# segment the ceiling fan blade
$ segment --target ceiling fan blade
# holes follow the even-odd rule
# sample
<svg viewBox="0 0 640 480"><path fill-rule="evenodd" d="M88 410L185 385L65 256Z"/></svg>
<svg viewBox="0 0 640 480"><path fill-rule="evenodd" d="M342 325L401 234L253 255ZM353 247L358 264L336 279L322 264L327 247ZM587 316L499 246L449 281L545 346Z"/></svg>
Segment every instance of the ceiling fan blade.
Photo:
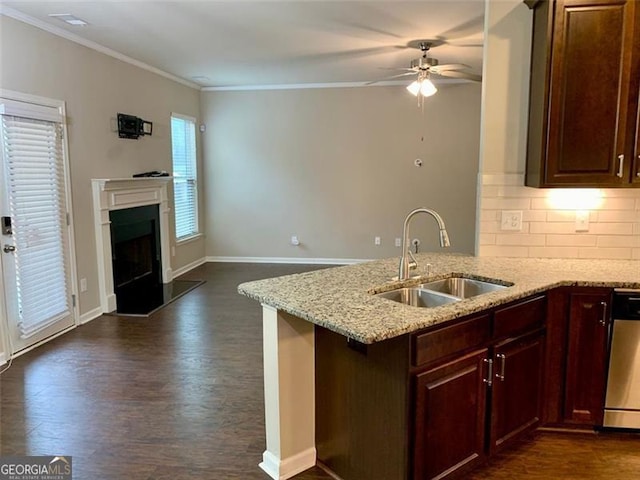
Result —
<svg viewBox="0 0 640 480"><path fill-rule="evenodd" d="M437 73L440 71L458 70L467 69L471 68L471 67L465 64L461 64L457 63L458 64L443 64L430 67L430 71Z"/></svg>
<svg viewBox="0 0 640 480"><path fill-rule="evenodd" d="M298 56L294 61L309 62L309 63L316 62L326 62L363 57L389 52L394 50L399 47L391 46L380 46L374 47L348 50L329 52L325 52L307 55Z"/></svg>
<svg viewBox="0 0 640 480"><path fill-rule="evenodd" d="M410 71L416 73L418 72L418 69L414 68L410 68L394 67L378 67L379 69L386 70L405 71Z"/></svg>
<svg viewBox="0 0 640 480"><path fill-rule="evenodd" d="M446 42L447 45L454 47L483 47L484 45L483 39L478 39L474 41L472 40L471 40L463 42L462 41L458 42L459 41Z"/></svg>
<svg viewBox="0 0 640 480"><path fill-rule="evenodd" d="M363 85L371 85L380 82L387 81L392 79L406 76L410 75L414 75L417 73L415 72L407 72L400 74L391 76L376 80L368 82L367 82Z"/></svg>
<svg viewBox="0 0 640 480"><path fill-rule="evenodd" d="M439 72L433 72L436 74L445 77L460 78L478 82L482 82L482 76L475 74L453 70L447 70Z"/></svg>
<svg viewBox="0 0 640 480"><path fill-rule="evenodd" d="M477 34L481 34L483 32L484 24L484 15L480 15L470 19L446 31L441 33L441 37L455 37L459 38L462 37L466 37Z"/></svg>
<svg viewBox="0 0 640 480"><path fill-rule="evenodd" d="M374 33L384 35L389 37L398 38L398 39L403 38L402 36L390 31L368 25L361 22L352 22L336 19L337 20L344 25L353 28L365 31L366 32ZM406 48L404 47L397 47L400 48Z"/></svg>

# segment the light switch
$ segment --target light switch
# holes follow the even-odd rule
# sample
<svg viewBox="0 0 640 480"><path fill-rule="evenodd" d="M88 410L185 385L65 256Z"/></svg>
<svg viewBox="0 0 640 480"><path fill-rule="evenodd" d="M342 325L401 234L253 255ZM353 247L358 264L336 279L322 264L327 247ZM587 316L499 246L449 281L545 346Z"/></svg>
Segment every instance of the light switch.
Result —
<svg viewBox="0 0 640 480"><path fill-rule="evenodd" d="M589 211L576 211L575 228L575 232L585 232L589 231Z"/></svg>

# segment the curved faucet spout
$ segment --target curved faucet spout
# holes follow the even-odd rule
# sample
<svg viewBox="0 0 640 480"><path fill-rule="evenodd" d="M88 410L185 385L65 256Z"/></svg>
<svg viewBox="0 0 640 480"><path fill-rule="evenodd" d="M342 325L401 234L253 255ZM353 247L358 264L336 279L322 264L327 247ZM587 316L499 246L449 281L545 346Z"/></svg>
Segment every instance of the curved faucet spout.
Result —
<svg viewBox="0 0 640 480"><path fill-rule="evenodd" d="M399 266L399 272L398 277L400 281L408 279L409 275L410 264L408 252L409 238L409 228L412 218L419 213L424 213L432 216L437 221L439 229L439 239L441 247L450 247L450 241L445 224L441 216L433 210L425 208L417 208L410 212L405 218L403 226L402 251Z"/></svg>

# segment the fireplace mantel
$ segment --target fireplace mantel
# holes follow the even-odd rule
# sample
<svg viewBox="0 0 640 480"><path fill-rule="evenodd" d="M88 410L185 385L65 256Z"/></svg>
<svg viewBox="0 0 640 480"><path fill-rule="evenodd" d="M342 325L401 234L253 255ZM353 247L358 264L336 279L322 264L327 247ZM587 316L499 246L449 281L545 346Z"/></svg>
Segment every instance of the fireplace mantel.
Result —
<svg viewBox="0 0 640 480"><path fill-rule="evenodd" d="M159 208L160 222L160 240L162 279L163 283L168 283L172 281L172 272L170 260L169 223L169 215L170 209L168 204L167 185L173 177L143 177L139 178L92 179L95 233L98 264L98 273L101 309L105 313L116 311L116 299L114 291L110 222L109 211L156 204Z"/></svg>

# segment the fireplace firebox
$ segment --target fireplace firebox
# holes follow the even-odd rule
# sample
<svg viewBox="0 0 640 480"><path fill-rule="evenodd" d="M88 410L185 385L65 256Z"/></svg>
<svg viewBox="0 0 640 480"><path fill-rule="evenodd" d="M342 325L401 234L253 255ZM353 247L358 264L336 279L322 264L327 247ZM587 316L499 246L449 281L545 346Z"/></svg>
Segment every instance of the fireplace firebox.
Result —
<svg viewBox="0 0 640 480"><path fill-rule="evenodd" d="M155 302L155 293L162 285L162 276L160 232L160 221L158 204L110 211L112 264L114 284L114 292L116 296L116 311L131 311L131 305L135 304L144 309L148 308L145 304L150 301Z"/></svg>

